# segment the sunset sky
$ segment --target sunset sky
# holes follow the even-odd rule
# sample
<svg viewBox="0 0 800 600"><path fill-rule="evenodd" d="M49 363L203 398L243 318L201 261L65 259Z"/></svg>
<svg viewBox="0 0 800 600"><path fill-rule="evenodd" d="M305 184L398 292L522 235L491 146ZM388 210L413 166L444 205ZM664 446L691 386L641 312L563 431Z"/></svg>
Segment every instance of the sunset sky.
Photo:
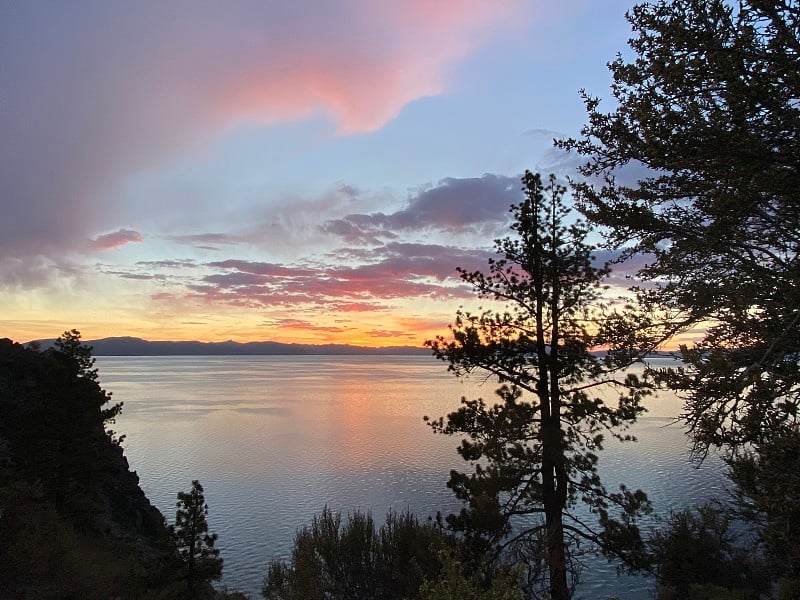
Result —
<svg viewBox="0 0 800 600"><path fill-rule="evenodd" d="M445 330L459 304L471 301L455 276L455 267L483 267L494 239L508 230L508 206L519 199L519 177L526 168L565 176L574 173L575 159L552 150L552 138L577 134L586 117L578 90L610 98L607 63L624 50L631 31L623 16L633 1L561 0L180 0L133 2L30 0L0 4L0 208L0 336L20 341L58 336L65 328L79 328L85 339L126 335L155 340L264 340L371 345L416 345Z"/></svg>

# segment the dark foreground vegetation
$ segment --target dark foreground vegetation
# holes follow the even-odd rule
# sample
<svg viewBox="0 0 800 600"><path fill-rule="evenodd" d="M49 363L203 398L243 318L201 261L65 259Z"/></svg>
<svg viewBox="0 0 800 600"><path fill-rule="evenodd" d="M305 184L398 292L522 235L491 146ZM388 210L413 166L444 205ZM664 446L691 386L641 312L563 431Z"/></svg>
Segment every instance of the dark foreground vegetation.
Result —
<svg viewBox="0 0 800 600"><path fill-rule="evenodd" d="M54 348L41 351L0 339L0 541L0 598L56 599L71 598L98 599L179 598L208 598L214 592L207 582L220 576L221 562L213 551L213 540L204 538L205 507L200 486L180 497L175 528L168 527L161 513L148 502L125 458L118 437L110 428L121 409L99 385L89 349L81 344L77 331L65 332Z"/></svg>
<svg viewBox="0 0 800 600"><path fill-rule="evenodd" d="M121 409L99 386L88 348L81 345L77 332L66 332L54 349L42 351L0 340L0 553L0 598L245 598L243 594L214 591L208 583L219 578L223 565L214 546L217 536L208 532L206 504L201 483L194 481L189 492L179 492L174 525L169 526L140 490L137 476L130 471L115 433L108 428ZM536 596L542 582L532 576L547 557L546 546L529 555L502 551L501 537L481 537L482 529L464 527L464 523L488 523L489 531L503 530L511 520L499 504L484 493L488 506L481 506L472 499L467 510L448 519L449 526L440 520L420 521L411 514L390 514L379 528L369 514L355 513L345 518L326 509L298 534L289 560L272 560L265 577L263 595L274 600L327 599L515 600ZM638 540L627 549L637 555L638 568L655 574L661 584L660 598L759 598L772 589L772 582L797 568L800 442L795 435L736 462L732 476L739 487L738 514L711 505L673 515L664 528ZM757 524L763 551L739 543L730 526L736 516ZM783 577L781 598L794 598L796 580Z"/></svg>
<svg viewBox="0 0 800 600"><path fill-rule="evenodd" d="M290 559L272 562L265 576L264 596L276 599L571 599L579 573L577 562L585 552L602 553L625 569L654 575L659 599L800 598L800 76L800 3L795 0L667 0L637 5L630 11L632 61L620 56L612 64L614 109L603 113L599 99L585 95L588 121L579 138L556 141L558 146L581 157L583 180L563 185L526 172L521 203L512 207L511 235L496 241L497 256L485 271L461 272L462 279L490 307L475 313L459 310L449 336L429 341L429 348L458 376L476 370L497 378L497 399L463 399L460 409L430 421L435 433L460 435L465 470L452 472L448 485L465 504L461 513L424 523L409 515L392 515L377 529L369 515L341 516L326 510L297 535ZM206 523L207 508L199 481L178 497L175 525L170 528L143 495L110 426L120 409L99 386L90 354L74 332L67 332L52 350L38 351L0 340L0 598L203 598L223 568ZM643 412L642 399L662 386L685 398L684 421L698 461L711 452L720 452L728 467L734 495L702 507L687 507L662 520L661 529L642 528L640 517L651 509L645 490L606 489L597 470L607 436L632 442L625 430ZM642 263L626 302L608 298L603 289L611 264L597 265L596 250ZM681 347L682 366L631 377L624 370L661 345L690 331L696 341ZM587 241L589 229L606 234L598 249ZM574 509L582 503L595 518L590 522ZM569 190L582 220L563 199Z"/></svg>
<svg viewBox="0 0 800 600"><path fill-rule="evenodd" d="M265 598L276 600L323 600L329 598L378 598L388 600L432 600L454 598L497 600L513 600L522 598L515 572L509 568L498 573L489 585L482 581L475 564L462 564L458 559L466 556L466 549L461 539L443 529L441 523L432 521L421 523L411 514L388 514L385 524L376 529L371 515L355 512L343 523L341 515L325 509L309 526L298 532L290 561L273 560L269 567L263 590Z"/></svg>
<svg viewBox="0 0 800 600"><path fill-rule="evenodd" d="M121 409L99 385L89 347L82 345L77 331L68 331L49 349L26 348L7 339L0 340L0 579L0 598L53 599L166 599L245 598L243 594L215 591L209 584L221 576L223 564L215 547L217 535L209 532L203 486L195 480L188 492L178 492L174 525L168 525L161 513L148 502L125 458L117 434L110 428ZM336 598L434 599L455 597L494 600L521 599L512 571L498 572L491 587L480 580L474 564L463 570L458 560L467 556L462 541L435 522L420 523L412 514L390 515L378 530L369 515L355 513L343 523L340 515L325 511L298 535L290 562L272 561L265 579L264 596L289 600Z"/></svg>

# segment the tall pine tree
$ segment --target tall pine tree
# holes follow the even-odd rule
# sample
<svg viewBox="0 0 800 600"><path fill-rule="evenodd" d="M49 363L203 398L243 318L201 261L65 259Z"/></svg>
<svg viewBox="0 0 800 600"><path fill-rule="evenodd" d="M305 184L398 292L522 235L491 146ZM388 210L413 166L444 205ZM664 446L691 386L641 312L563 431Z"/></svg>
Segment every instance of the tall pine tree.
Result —
<svg viewBox="0 0 800 600"><path fill-rule="evenodd" d="M790 483L797 480L798 456L792 449L797 442L800 416L800 3L796 0L664 0L636 5L627 16L635 32L630 44L634 58L618 57L612 64L614 109L604 113L598 98L585 96L589 119L580 138L559 143L587 158L581 170L588 179L576 189L586 215L609 230L611 243L628 255L647 254L647 266L639 271L644 299L673 319L674 332L694 329L699 340L682 346L683 366L660 373L665 382L685 398L684 417L701 458L711 449L721 449L730 462L746 516L756 524L777 576L800 576L790 557L800 555L789 532L800 530L798 495Z"/></svg>
<svg viewBox="0 0 800 600"><path fill-rule="evenodd" d="M611 243L629 254L645 253L648 265L639 271L646 299L673 319L674 332L700 327L703 339L682 349L685 368L668 373L667 383L687 397L685 416L700 454L715 446L734 451L749 444L765 444L769 436L794 430L800 423L800 100L800 4L795 0L673 0L637 4L627 16L635 33L629 44L635 56L631 61L621 55L610 64L615 109L603 113L599 98L585 96L589 119L580 138L559 142L587 158L581 169L589 182L577 185L578 198L590 220L608 227Z"/></svg>
<svg viewBox="0 0 800 600"><path fill-rule="evenodd" d="M603 301L603 283L609 269L595 266L586 223L571 220L564 198L565 189L552 178L544 185L539 175L527 172L523 179L525 199L512 208L514 234L494 242L500 258L489 260L488 273L460 271L462 280L480 296L500 306L474 314L460 309L451 328L452 339L441 337L427 343L458 377L476 371L497 377L499 401L493 405L481 399L462 399L462 408L431 423L436 432L464 436L458 452L475 467L472 472L452 472L448 485L468 506L447 520L453 528L464 533L475 549L499 560L508 554L528 564L529 591L546 589L554 600L571 597L571 560L580 547L589 545L632 562L642 545L633 517L648 508L645 493L621 487L619 492L609 492L597 473L598 456L607 434L623 440L631 439L624 431L643 410L640 402L651 386L625 370L653 347L648 332L649 317L606 308ZM575 508L582 502L600 518L594 524ZM611 513L620 508L623 519L616 521Z"/></svg>

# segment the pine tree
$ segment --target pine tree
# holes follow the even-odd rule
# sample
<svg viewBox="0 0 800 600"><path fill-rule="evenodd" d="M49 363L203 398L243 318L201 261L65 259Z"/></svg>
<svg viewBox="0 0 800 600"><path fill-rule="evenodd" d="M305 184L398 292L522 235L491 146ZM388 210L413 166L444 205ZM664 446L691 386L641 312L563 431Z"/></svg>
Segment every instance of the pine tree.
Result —
<svg viewBox="0 0 800 600"><path fill-rule="evenodd" d="M203 487L197 480L193 480L191 492L179 492L177 496L175 524L172 528L175 542L186 569L186 580L190 597L194 598L201 592L200 585L221 578L223 561L219 556L219 549L213 548L218 538L217 534L209 534L207 521L208 507L205 501Z"/></svg>
<svg viewBox="0 0 800 600"><path fill-rule="evenodd" d="M672 318L675 333L699 328L703 339L682 349L686 369L669 372L666 382L687 398L685 418L701 455L713 447L731 450L765 442L770 435L785 433L800 425L800 99L800 2L764 0L664 0L636 5L627 16L635 33L629 44L635 56L629 61L621 54L610 64L615 109L603 113L598 98L584 95L589 118L580 138L558 144L587 158L580 171L589 179L576 187L582 208L593 222L609 227L610 242L628 255L645 254L647 266L639 271L646 299Z"/></svg>
<svg viewBox="0 0 800 600"><path fill-rule="evenodd" d="M571 562L580 544L587 544L632 562L642 547L634 517L649 507L644 493L621 487L619 492L609 492L601 481L596 468L606 433L622 440L632 439L622 431L644 410L640 403L650 384L623 371L652 348L647 332L650 318L604 307L603 282L609 272L606 266L595 267L586 224L572 218L564 200L565 188L556 183L553 175L545 186L538 175L527 172L523 178L525 200L512 207L514 235L495 241L500 258L489 260L489 273L460 271L461 277L481 297L501 306L474 314L461 308L452 327L452 341L441 336L427 343L458 377L476 371L497 377L499 402L491 406L482 399L462 401L461 409L431 423L436 432L464 436L458 452L475 467L473 473L452 472L448 486L469 506L447 519L451 527L462 532L476 550L500 559L507 552L528 565L529 590L546 587L552 599L562 600L571 596ZM599 516L599 523L589 523L574 510L580 500ZM613 519L610 511L615 507L622 510L622 521Z"/></svg>
<svg viewBox="0 0 800 600"><path fill-rule="evenodd" d="M645 255L647 265L639 271L644 299L673 319L674 332L690 331L700 339L680 347L684 366L660 373L662 380L685 398L684 418L701 459L711 449L720 449L727 458L747 516L758 529L769 555L799 556L790 532L800 531L799 496L786 482L797 480L797 455L792 453L800 423L800 101L800 3L796 0L662 0L636 5L627 16L635 33L629 43L633 57L620 55L611 63L613 110L603 112L598 98L584 95L589 119L579 139L564 140L558 144L587 158L580 171L588 180L576 186L583 211L596 223L608 227L610 243L628 256ZM799 576L790 560L770 560L786 576Z"/></svg>

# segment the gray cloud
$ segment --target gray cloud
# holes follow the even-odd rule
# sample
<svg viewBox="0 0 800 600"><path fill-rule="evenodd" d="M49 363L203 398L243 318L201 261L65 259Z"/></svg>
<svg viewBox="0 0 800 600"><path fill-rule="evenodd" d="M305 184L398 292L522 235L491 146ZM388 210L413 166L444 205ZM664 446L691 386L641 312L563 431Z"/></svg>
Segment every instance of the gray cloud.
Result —
<svg viewBox="0 0 800 600"><path fill-rule="evenodd" d="M166 276L158 274L154 275L141 274L127 273L111 273L119 275L122 278L136 280L147 280L166 281Z"/></svg>
<svg viewBox="0 0 800 600"><path fill-rule="evenodd" d="M198 248L218 250L218 248L200 244L234 245L242 242L241 237L233 234L217 232L167 236L166 239L173 242L182 244L193 245Z"/></svg>
<svg viewBox="0 0 800 600"><path fill-rule="evenodd" d="M544 128L533 128L523 132L523 135L529 136L533 136L549 138L553 139L566 137L563 132L559 132L557 131Z"/></svg>
<svg viewBox="0 0 800 600"><path fill-rule="evenodd" d="M0 289L6 290L19 288L48 287L57 285L65 280L77 281L86 273L84 268L64 259L52 259L39 255L24 259L15 257L0 257Z"/></svg>
<svg viewBox="0 0 800 600"><path fill-rule="evenodd" d="M493 231L508 221L508 210L511 204L518 202L521 196L519 178L490 174L477 178L445 178L436 185L421 189L409 198L407 207L393 213L351 214L341 219L327 221L320 227L323 232L338 235L350 243L373 244L380 240L395 239L398 232L433 230L452 233Z"/></svg>
<svg viewBox="0 0 800 600"><path fill-rule="evenodd" d="M198 266L195 260L191 259L164 259L166 260L148 261L138 261L135 266L147 268L166 268L170 269L193 268Z"/></svg>
<svg viewBox="0 0 800 600"><path fill-rule="evenodd" d="M228 269L234 269L241 272L251 274L262 276L296 277L313 275L314 271L307 269L291 267L270 263L249 261L233 259L207 263L207 266Z"/></svg>

